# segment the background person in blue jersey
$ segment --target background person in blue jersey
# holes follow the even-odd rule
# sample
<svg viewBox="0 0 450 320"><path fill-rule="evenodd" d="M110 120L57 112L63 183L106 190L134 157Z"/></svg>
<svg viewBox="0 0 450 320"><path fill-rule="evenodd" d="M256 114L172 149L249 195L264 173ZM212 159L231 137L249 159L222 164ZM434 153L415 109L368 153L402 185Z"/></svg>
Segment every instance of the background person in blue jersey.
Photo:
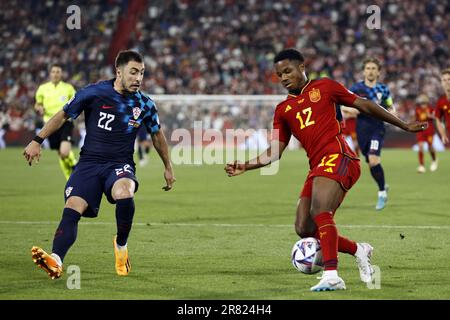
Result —
<svg viewBox="0 0 450 320"><path fill-rule="evenodd" d="M357 118L356 130L358 143L361 151L365 158L369 166L371 174L377 184L379 189L376 210L381 210L385 207L387 200L387 187L385 181L385 177L383 168L381 164L381 150L383 145L385 133L385 125L382 121L360 113ZM385 84L378 82L381 69L381 64L379 60L375 58L366 58L363 63L363 72L364 80L353 85L350 90L359 96L364 97L377 103L389 111L394 112L393 101L389 89Z"/></svg>
<svg viewBox="0 0 450 320"><path fill-rule="evenodd" d="M143 59L139 53L132 51L121 51L116 58L116 78L108 81L102 81L85 87L55 115L50 119L39 133L24 150L24 155L30 166L34 160L39 160L42 141L61 127L68 118L77 118L84 110L86 129L85 142L81 150L79 162L67 183L64 194L65 202L62 218L54 236L52 254L48 254L39 247L32 247L33 261L48 273L51 278L59 278L62 273L62 263L67 252L76 239L78 222L81 217L97 217L103 192L110 203L116 203L117 234L113 240L116 262L116 272L120 275L127 275L131 269L128 256L127 241L131 228L135 209L133 197L138 188L138 183L135 173L135 164L133 160L134 144L139 127L144 126L151 135L153 144L165 166L164 175L166 186L162 188L167 191L172 189L175 178L170 159L166 139L160 127L156 106L153 101L139 90L144 74Z"/></svg>

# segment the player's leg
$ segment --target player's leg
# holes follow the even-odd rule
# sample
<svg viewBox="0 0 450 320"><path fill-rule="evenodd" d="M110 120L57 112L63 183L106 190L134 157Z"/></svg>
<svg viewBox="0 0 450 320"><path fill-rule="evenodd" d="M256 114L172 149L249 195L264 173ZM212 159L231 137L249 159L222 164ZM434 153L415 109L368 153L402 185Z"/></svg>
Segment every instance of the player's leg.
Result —
<svg viewBox="0 0 450 320"><path fill-rule="evenodd" d="M318 229L323 259L324 270L322 278L318 285L311 288L312 291L333 290L345 289L345 283L338 275L337 271L338 259L338 232L333 217L333 213L339 205L344 195L344 191L338 182L326 177L316 176L313 181L311 204L310 214Z"/></svg>
<svg viewBox="0 0 450 320"><path fill-rule="evenodd" d="M433 145L433 135L428 135L427 140L429 150L432 160L432 162L430 166L430 171L433 172L437 170L438 166L438 162L436 154L436 151Z"/></svg>
<svg viewBox="0 0 450 320"><path fill-rule="evenodd" d="M418 153L419 165L417 169L417 172L420 173L425 173L426 171L424 164L424 145L423 141L419 140L417 144L418 144Z"/></svg>
<svg viewBox="0 0 450 320"><path fill-rule="evenodd" d="M117 239L116 239L118 246L126 246L128 237L131 229L135 210L134 199L135 182L131 179L127 178L123 178L116 181L113 186L111 193L112 197L116 203L116 210L117 232Z"/></svg>
<svg viewBox="0 0 450 320"><path fill-rule="evenodd" d="M66 173L65 166L64 162L59 155L61 142L61 138L62 128L58 129L58 130L48 137L48 140L50 147L51 150L55 150L58 152L59 160L59 165L61 169L61 170L66 178L67 181L68 177Z"/></svg>
<svg viewBox="0 0 450 320"><path fill-rule="evenodd" d="M112 188L111 194L116 203L116 214L117 234L113 241L114 249L116 260L115 267L118 275L125 276L131 271L131 266L128 254L127 242L129 234L131 230L135 209L133 197L134 197L135 183L134 181L128 178L123 178L116 181Z"/></svg>
<svg viewBox="0 0 450 320"><path fill-rule="evenodd" d="M81 214L87 209L87 204L85 200L79 197L70 197L67 201L64 208L62 217L54 236L52 252L50 255L41 248L34 246L31 251L33 260L38 266L47 272L49 276L53 279L59 278L62 274L63 270L63 261L67 252L76 240L78 223L81 217Z"/></svg>
<svg viewBox="0 0 450 320"><path fill-rule="evenodd" d="M54 236L53 243L52 254L47 254L43 249L36 247L32 247L32 254L34 262L48 273L50 277L57 278L61 276L62 272L62 265L67 252L76 240L78 225L81 216L96 217L101 200L102 192L102 186L97 176L97 169L85 164L78 167L67 183L64 193L65 201L62 217Z"/></svg>
<svg viewBox="0 0 450 320"><path fill-rule="evenodd" d="M370 142L368 154L368 161L371 174L373 178L377 184L379 190L378 193L378 198L376 206L376 210L381 210L385 207L387 200L387 187L385 181L385 177L384 170L381 164L381 151L384 140L384 136L381 134L376 134L371 137Z"/></svg>
<svg viewBox="0 0 450 320"><path fill-rule="evenodd" d="M307 178L302 190L300 197L297 203L296 217L295 224L295 230L298 235L302 238L313 237L320 240L320 235L316 225L310 214L311 206L312 186L313 178ZM338 234L338 252L346 253L354 256L357 250L357 243ZM343 200L342 198L339 203L338 208ZM333 214L334 217L335 210Z"/></svg>
<svg viewBox="0 0 450 320"><path fill-rule="evenodd" d="M351 135L354 147L354 150L357 155L360 156L360 152L361 153L357 137L356 132L352 132L352 134Z"/></svg>
<svg viewBox="0 0 450 320"><path fill-rule="evenodd" d="M296 217L295 224L295 230L297 234L298 234L300 238L315 237L317 228L315 224L310 215L310 209L311 199L307 197L300 197L297 203Z"/></svg>
<svg viewBox="0 0 450 320"><path fill-rule="evenodd" d="M125 277L131 270L131 266L129 258L127 244L132 225L135 210L134 195L138 188L138 183L134 173L134 169L131 165L125 164L123 165L112 165L105 176L106 180L104 187L107 198L110 203L116 204L116 212L117 234L113 240L114 249L116 261L115 266L117 274Z"/></svg>
<svg viewBox="0 0 450 320"><path fill-rule="evenodd" d="M72 150L72 133L74 127L72 121L67 121L61 129L60 138L59 154L60 158L60 164L64 174L67 180L68 180L77 162L74 154Z"/></svg>
<svg viewBox="0 0 450 320"><path fill-rule="evenodd" d="M73 244L76 240L77 235L78 223L81 218L81 215L85 212L88 207L88 203L82 198L78 196L70 196L66 201L63 212L62 218L54 236L52 252L57 255L62 263L68 251Z"/></svg>

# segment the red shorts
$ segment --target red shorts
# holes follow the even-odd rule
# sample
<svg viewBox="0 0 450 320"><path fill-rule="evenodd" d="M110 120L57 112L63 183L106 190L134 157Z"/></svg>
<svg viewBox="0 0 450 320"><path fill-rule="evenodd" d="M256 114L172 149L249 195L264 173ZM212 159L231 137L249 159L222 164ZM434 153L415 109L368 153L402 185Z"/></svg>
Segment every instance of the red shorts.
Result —
<svg viewBox="0 0 450 320"><path fill-rule="evenodd" d="M433 140L433 135L435 134L430 134L426 132L420 132L416 133L417 142L429 142L427 143L432 144Z"/></svg>
<svg viewBox="0 0 450 320"><path fill-rule="evenodd" d="M310 170L299 197L303 197L312 198L312 188L313 178L317 176L324 176L336 181L341 185L342 189L346 192L354 185L359 178L361 173L360 164L358 159L353 159L342 154L330 154L324 157L323 156L321 163Z"/></svg>
<svg viewBox="0 0 450 320"><path fill-rule="evenodd" d="M427 142L431 144L433 140L433 137L435 133L434 128L433 126L429 126L428 128L423 131L419 132L416 133L416 138L418 142Z"/></svg>

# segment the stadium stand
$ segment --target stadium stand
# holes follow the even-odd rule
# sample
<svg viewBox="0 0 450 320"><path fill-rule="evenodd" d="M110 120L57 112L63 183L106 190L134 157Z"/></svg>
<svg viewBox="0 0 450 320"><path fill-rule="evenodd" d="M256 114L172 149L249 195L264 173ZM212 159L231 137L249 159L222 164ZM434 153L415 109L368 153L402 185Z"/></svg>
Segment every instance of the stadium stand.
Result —
<svg viewBox="0 0 450 320"><path fill-rule="evenodd" d="M273 74L272 61L274 53L285 47L296 47L305 53L310 77L328 76L348 85L361 78L361 62L365 56L377 56L383 63L382 79L391 89L400 117L410 118L414 110L414 98L423 91L434 101L440 95L439 70L449 65L450 57L449 21L450 3L445 1L374 1L381 9L381 29L367 29L366 22L368 17L367 6L356 0L343 1L337 0L320 1L220 0L211 5L209 1L168 0L137 0L77 1L81 11L81 30L67 30L66 25L68 1L24 1L14 0L0 3L0 32L3 44L0 48L0 120L10 123L8 131L13 131L20 127L32 131L34 95L37 86L46 79L48 65L53 62L63 63L68 79L77 89L90 82L113 77L112 58L119 49L135 48L144 54L147 70L143 90L152 94L282 94L284 89L278 84ZM267 126L266 115L271 118L271 109L250 111L263 118L257 125ZM171 128L189 124L180 116L167 125ZM222 107L198 111L211 117L221 113ZM242 118L234 118L232 125L242 125ZM233 117L233 113L225 108L224 116Z"/></svg>

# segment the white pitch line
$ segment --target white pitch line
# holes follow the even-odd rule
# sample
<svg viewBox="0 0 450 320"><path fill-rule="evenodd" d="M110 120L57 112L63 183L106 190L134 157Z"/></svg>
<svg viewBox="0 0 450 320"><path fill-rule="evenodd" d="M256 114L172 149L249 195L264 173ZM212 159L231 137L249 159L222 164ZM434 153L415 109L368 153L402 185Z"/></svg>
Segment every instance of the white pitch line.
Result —
<svg viewBox="0 0 450 320"><path fill-rule="evenodd" d="M276 227L289 228L293 225L273 224L227 224L203 223L205 224L197 223L172 223L150 222L146 223L138 222L132 224L136 226L160 226L193 227ZM439 226L437 225L420 225L416 226L412 225L336 225L341 228L351 228L364 229L368 228L377 229L427 229L446 230L450 230L450 226L446 225ZM0 221L0 224L8 224L40 225L55 225L59 223L59 221ZM83 225L115 225L115 222L98 222L94 221L90 222L79 222Z"/></svg>

